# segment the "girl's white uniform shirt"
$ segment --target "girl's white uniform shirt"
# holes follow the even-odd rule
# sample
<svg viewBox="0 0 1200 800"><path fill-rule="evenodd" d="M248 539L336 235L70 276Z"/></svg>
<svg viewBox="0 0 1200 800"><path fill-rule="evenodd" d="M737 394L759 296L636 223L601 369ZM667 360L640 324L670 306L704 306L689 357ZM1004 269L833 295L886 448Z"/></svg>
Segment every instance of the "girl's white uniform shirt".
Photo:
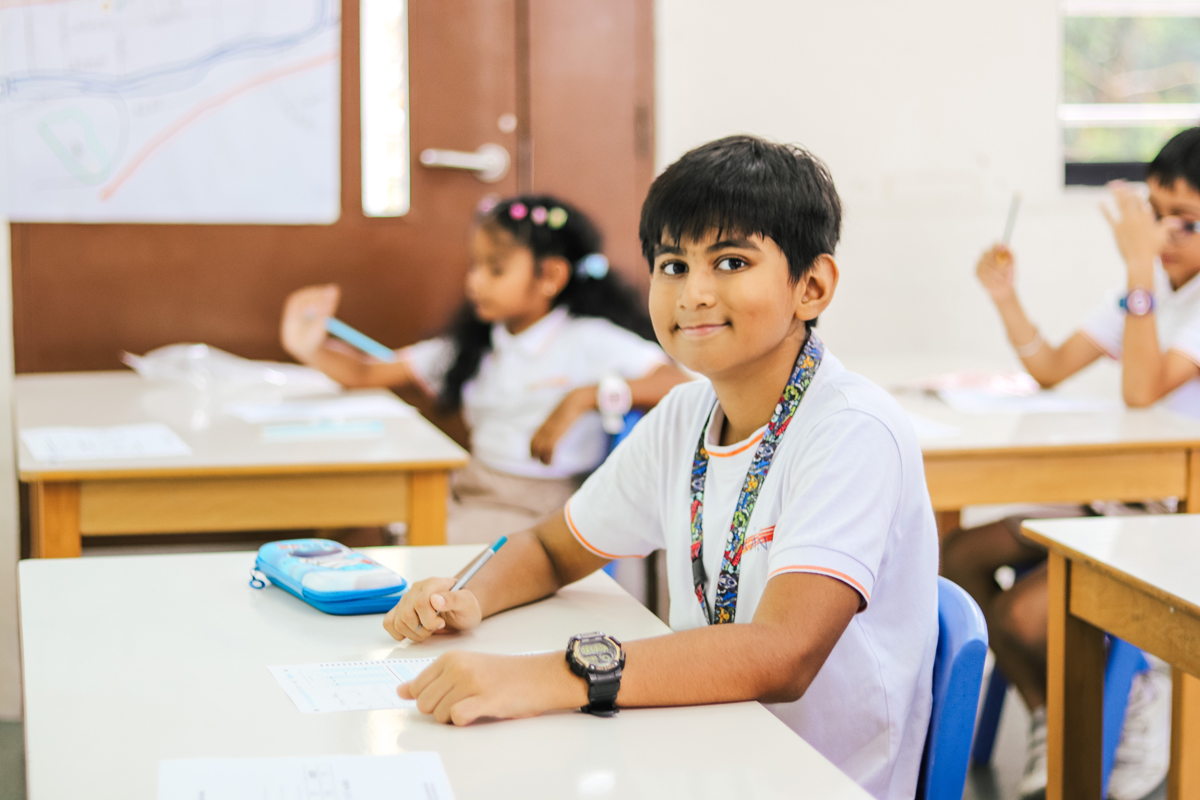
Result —
<svg viewBox="0 0 1200 800"><path fill-rule="evenodd" d="M1176 352L1200 366L1200 276L1194 277L1177 290L1171 288L1169 276L1157 260L1154 272L1154 314L1160 349ZM1124 290L1110 293L1105 303L1095 310L1081 328L1081 332L1106 354L1115 360L1120 360L1122 354L1125 313L1119 306L1119 298L1125 295ZM1166 400L1167 405L1172 411L1193 417L1200 417L1200 377L1187 382L1170 394Z"/></svg>
<svg viewBox="0 0 1200 800"><path fill-rule="evenodd" d="M750 518L742 557L735 623L750 623L770 578L786 572L817 573L846 583L860 595L862 605L801 699L766 707L877 798L911 798L914 793L930 715L933 665L938 635L937 608L938 539L916 436L905 413L887 393L846 369L828 350L781 441ZM642 556L666 548L671 626L676 632L708 624L694 592L690 555L690 478L696 446L706 420L710 419L702 551L711 607L737 499L763 429L745 442L725 447L718 446L723 417L710 383L696 382L676 387L633 431L572 498L565 511L569 526L582 545L602 557ZM720 740L721 730L705 731L706 741Z"/></svg>
<svg viewBox="0 0 1200 800"><path fill-rule="evenodd" d="M472 454L489 467L512 474L537 478L566 478L592 471L606 456L608 444L598 413L588 412L567 431L556 445L551 465L543 464L529 454L532 437L572 389L597 384L602 378L615 375L630 381L645 376L669 361L659 346L603 318L574 317L560 306L516 336L499 324L492 327L492 348L482 359L478 373L462 387L463 416L470 429ZM455 356L455 346L447 337L424 341L401 351L401 355L424 390L433 397L439 394Z"/></svg>

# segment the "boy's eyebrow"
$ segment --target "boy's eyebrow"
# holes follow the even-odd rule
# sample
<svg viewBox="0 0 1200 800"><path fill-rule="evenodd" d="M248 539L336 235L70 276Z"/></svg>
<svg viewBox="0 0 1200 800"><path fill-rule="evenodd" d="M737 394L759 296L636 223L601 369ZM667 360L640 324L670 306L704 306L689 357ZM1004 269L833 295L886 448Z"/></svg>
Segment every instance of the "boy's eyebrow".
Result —
<svg viewBox="0 0 1200 800"><path fill-rule="evenodd" d="M717 242L707 248L707 252L711 253L721 249L730 248L756 250L760 249L752 240L744 238L738 238L734 239L725 239Z"/></svg>
<svg viewBox="0 0 1200 800"><path fill-rule="evenodd" d="M684 250L677 244L674 245L665 243L660 243L655 246L653 253L656 256L664 254L679 255L684 255Z"/></svg>

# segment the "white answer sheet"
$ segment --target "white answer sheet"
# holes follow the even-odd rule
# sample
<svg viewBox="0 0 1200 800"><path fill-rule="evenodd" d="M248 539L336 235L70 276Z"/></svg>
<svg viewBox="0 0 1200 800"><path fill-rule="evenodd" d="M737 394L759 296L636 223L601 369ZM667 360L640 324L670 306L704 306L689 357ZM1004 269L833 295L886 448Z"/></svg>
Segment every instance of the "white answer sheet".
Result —
<svg viewBox="0 0 1200 800"><path fill-rule="evenodd" d="M1106 412L1122 410L1121 403L1103 398L1063 396L1057 393L1044 391L1028 396L1007 395L971 389L939 390L938 395L948 406L962 413L1069 413Z"/></svg>
<svg viewBox="0 0 1200 800"><path fill-rule="evenodd" d="M37 461L48 462L150 458L191 455L192 449L170 428L160 422L102 427L46 427L20 430L20 438Z"/></svg>
<svg viewBox="0 0 1200 800"><path fill-rule="evenodd" d="M415 708L415 701L402 700L395 691L399 685L412 680L435 659L399 659L351 662L337 662L267 667L302 714L343 711Z"/></svg>
<svg viewBox="0 0 1200 800"><path fill-rule="evenodd" d="M392 755L347 755L265 758L208 758L160 761L158 800L336 800L453 800L454 796L439 755L434 752L412 752Z"/></svg>

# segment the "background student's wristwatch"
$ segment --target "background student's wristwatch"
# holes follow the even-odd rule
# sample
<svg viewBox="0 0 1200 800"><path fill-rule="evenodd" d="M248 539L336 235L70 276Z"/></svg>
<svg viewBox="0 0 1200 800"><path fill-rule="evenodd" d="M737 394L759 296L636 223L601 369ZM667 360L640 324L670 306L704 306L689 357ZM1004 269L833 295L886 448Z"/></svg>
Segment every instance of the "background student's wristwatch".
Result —
<svg viewBox="0 0 1200 800"><path fill-rule="evenodd" d="M1144 316L1153 311L1155 306L1153 294L1146 289L1137 287L1119 300L1119 307L1131 316L1139 317Z"/></svg>
<svg viewBox="0 0 1200 800"><path fill-rule="evenodd" d="M588 685L588 705L581 707L581 711L604 717L615 715L619 710L616 704L625 657L624 650L618 640L601 632L573 635L567 645L566 659L572 673L584 679Z"/></svg>
<svg viewBox="0 0 1200 800"><path fill-rule="evenodd" d="M632 397L631 390L627 382L619 376L605 376L599 383L597 390L597 407L600 413L604 431L610 434L618 434L624 429L624 416L632 409Z"/></svg>

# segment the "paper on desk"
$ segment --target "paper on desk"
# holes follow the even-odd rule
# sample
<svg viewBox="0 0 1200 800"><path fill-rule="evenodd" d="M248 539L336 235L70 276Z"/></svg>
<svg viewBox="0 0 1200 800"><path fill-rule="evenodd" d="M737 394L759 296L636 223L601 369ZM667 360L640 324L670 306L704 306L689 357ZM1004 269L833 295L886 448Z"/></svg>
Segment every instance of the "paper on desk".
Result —
<svg viewBox="0 0 1200 800"><path fill-rule="evenodd" d="M1028 396L1000 395L985 391L967 389L938 391L938 396L950 407L962 413L1056 413L1103 412L1119 410L1123 407L1114 401L1091 397L1070 397L1051 392L1041 392Z"/></svg>
<svg viewBox="0 0 1200 800"><path fill-rule="evenodd" d="M415 416L415 409L396 398L380 395L365 396L350 396L309 400L298 400L279 403L229 403L224 406L224 411L248 423L257 424L274 422L361 418L395 418Z"/></svg>
<svg viewBox="0 0 1200 800"><path fill-rule="evenodd" d="M435 660L430 659L401 659L349 662L334 662L302 665L274 666L268 668L301 713L322 713L340 711L416 708L415 701L402 700L396 693L396 688L401 684L412 680Z"/></svg>
<svg viewBox="0 0 1200 800"><path fill-rule="evenodd" d="M297 800L453 800L453 793L439 755L435 752L410 752L390 755L341 755L306 757L250 758L208 758L165 760L159 766L158 800L262 800L266 798L287 798Z"/></svg>
<svg viewBox="0 0 1200 800"><path fill-rule="evenodd" d="M37 461L48 462L148 458L191 455L192 450L172 429L161 423L139 424L91 428L81 427L49 427L20 430L20 438Z"/></svg>

